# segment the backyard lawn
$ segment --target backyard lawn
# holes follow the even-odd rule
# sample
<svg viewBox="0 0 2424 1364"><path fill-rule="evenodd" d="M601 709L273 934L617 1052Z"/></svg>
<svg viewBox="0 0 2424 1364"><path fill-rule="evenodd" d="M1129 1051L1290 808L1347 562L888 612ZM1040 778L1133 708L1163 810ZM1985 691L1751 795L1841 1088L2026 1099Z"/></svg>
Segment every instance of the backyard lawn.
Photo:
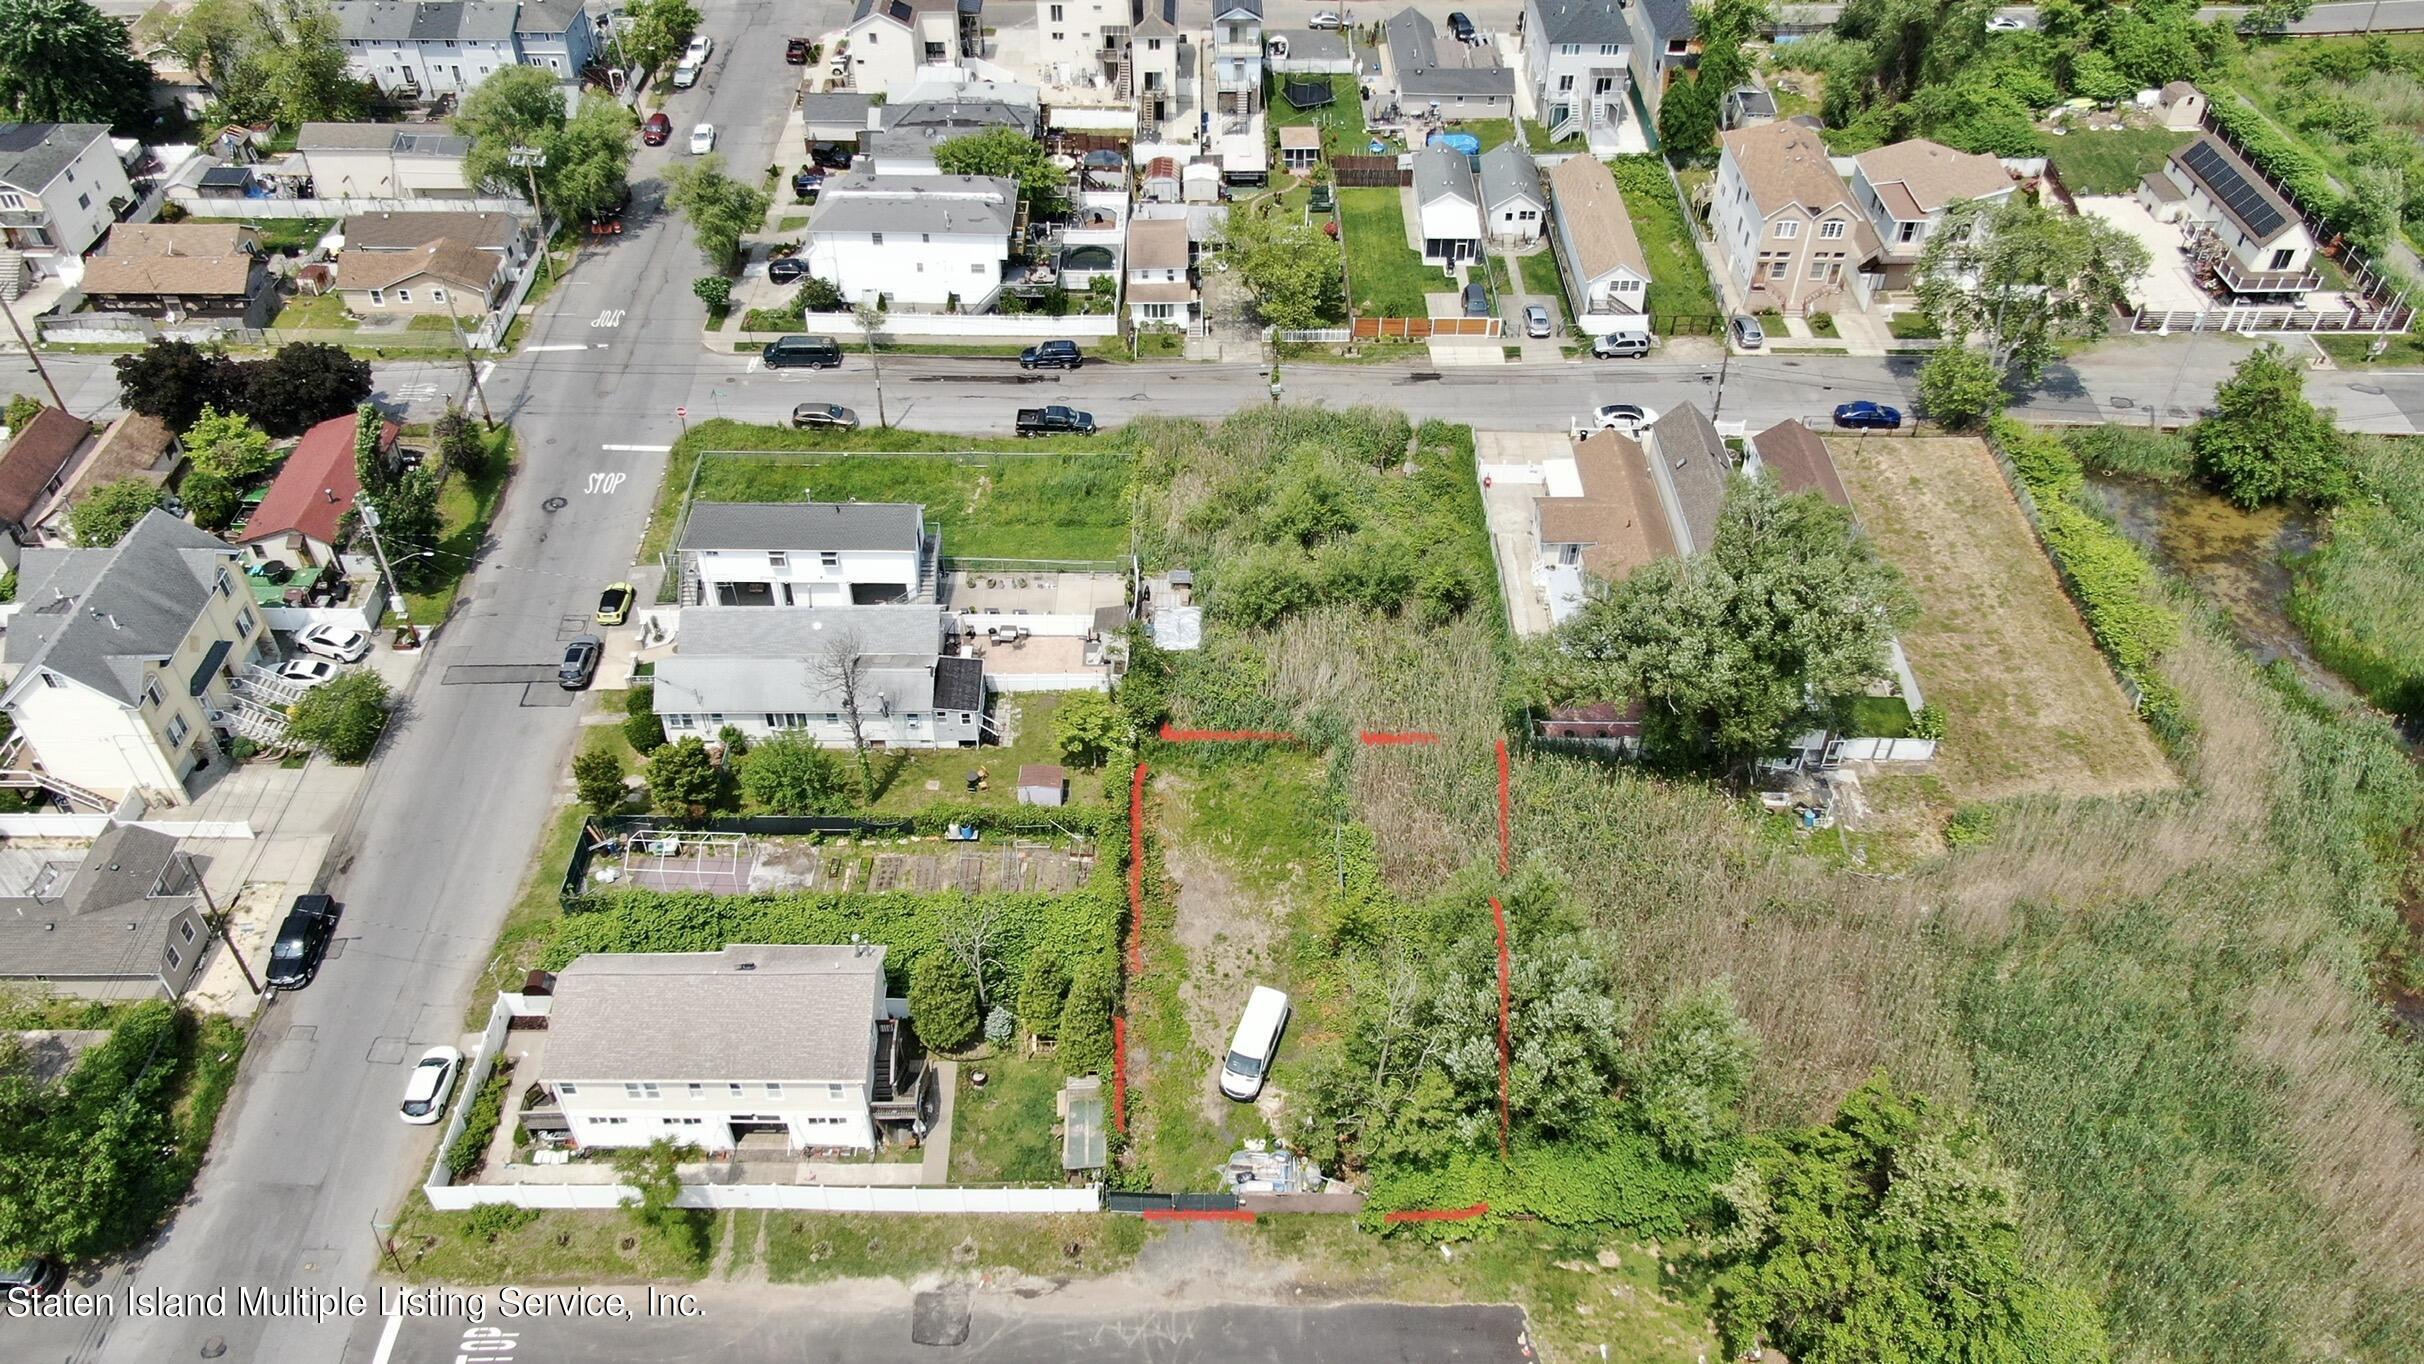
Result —
<svg viewBox="0 0 2424 1364"><path fill-rule="evenodd" d="M1683 209L1654 154L1619 157L1610 163L1651 274L1646 303L1661 334L1669 330L1663 319L1680 315L1719 316L1722 312L1709 280L1707 269L1683 216Z"/></svg>
<svg viewBox="0 0 2424 1364"><path fill-rule="evenodd" d="M328 218L296 218L250 219L238 217L189 217L181 221L198 224L234 223L255 228L264 249L274 253L289 248L307 251L314 246L336 226L337 220Z"/></svg>
<svg viewBox="0 0 2424 1364"><path fill-rule="evenodd" d="M297 295L272 319L271 328L291 330L352 330L358 326L358 321L347 314L341 296L332 293L315 296Z"/></svg>
<svg viewBox="0 0 2424 1364"><path fill-rule="evenodd" d="M1548 247L1534 254L1517 257L1525 291L1530 294L1563 296L1563 284L1553 247Z"/></svg>
<svg viewBox="0 0 2424 1364"><path fill-rule="evenodd" d="M2049 157L2064 183L2076 195L2131 195L2143 176L2159 170L2170 153L2190 140L2193 134L2161 128L2074 132L2050 140Z"/></svg>
<svg viewBox="0 0 2424 1364"><path fill-rule="evenodd" d="M972 750L896 750L876 757L877 796L870 808L879 815L907 814L937 802L1015 807L1017 769L1024 763L1062 763L1053 732L1053 717L1062 699L1061 692L1001 693L994 702L996 722L1009 726L1014 736L1009 744ZM1070 766L1068 799L1071 805L1105 805L1102 772ZM980 766L987 772L987 788L982 792L967 791L966 776ZM925 790L928 780L940 783L938 791Z"/></svg>
<svg viewBox="0 0 2424 1364"><path fill-rule="evenodd" d="M1293 107L1279 90L1278 77L1274 77L1266 104L1270 129L1273 165L1277 166L1277 129L1288 126L1315 125L1321 127L1324 157L1365 154L1367 140L1357 80L1353 75L1332 75L1327 78L1334 97L1330 104L1302 110Z"/></svg>
<svg viewBox="0 0 2424 1364"><path fill-rule="evenodd" d="M1354 311L1358 316L1427 318L1426 292L1449 292L1453 288L1441 268L1426 265L1406 240L1399 190L1395 188L1342 188L1337 192L1347 259L1348 284Z"/></svg>
<svg viewBox="0 0 2424 1364"><path fill-rule="evenodd" d="M1000 1055L959 1064L949 1161L950 1182L956 1185L1016 1183L1059 1183L1063 1178L1060 1141L1054 1134L1057 1094L1064 1080L1061 1067L1051 1059ZM981 1090L972 1083L973 1073L985 1073L988 1082Z"/></svg>

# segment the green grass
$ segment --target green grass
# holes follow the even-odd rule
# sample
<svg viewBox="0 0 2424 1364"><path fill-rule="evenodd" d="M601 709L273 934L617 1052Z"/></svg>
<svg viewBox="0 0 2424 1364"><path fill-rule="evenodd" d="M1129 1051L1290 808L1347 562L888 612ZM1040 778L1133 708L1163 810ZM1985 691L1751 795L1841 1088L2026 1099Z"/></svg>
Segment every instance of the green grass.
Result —
<svg viewBox="0 0 2424 1364"><path fill-rule="evenodd" d="M1933 320L1924 313L1914 310L1907 310L1893 315L1889 320L1889 329L1892 335L1899 339L1938 339L1942 335Z"/></svg>
<svg viewBox="0 0 2424 1364"><path fill-rule="evenodd" d="M808 214L790 214L781 216L776 226L779 233L790 233L800 231L806 228L811 220Z"/></svg>
<svg viewBox="0 0 2424 1364"><path fill-rule="evenodd" d="M2331 513L2323 543L2296 563L2290 613L2313 642L2317 657L2385 709L2405 717L2424 715L2424 570L2424 479L2408 441L2357 437L2350 441L2350 458L2369 496L2351 501Z"/></svg>
<svg viewBox="0 0 2424 1364"><path fill-rule="evenodd" d="M561 918L560 882L577 844L586 811L576 805L557 808L536 848L522 887L500 930L487 965L464 1013L465 1030L484 1028L497 992L518 987L529 969L539 964L539 956ZM591 731L584 730L585 745Z"/></svg>
<svg viewBox="0 0 2424 1364"><path fill-rule="evenodd" d="M880 429L849 432L805 432L719 420L695 424L676 446L641 555L644 561L661 553L670 539L690 469L705 451L744 450L794 452L796 457L740 456L708 457L698 466L698 501L883 500L921 502L930 521L943 529L945 556L1089 560L1124 555L1128 546L1126 489L1129 456L1118 448L1051 453L1048 443ZM872 454L917 451L1025 452L987 462L934 458L874 458Z"/></svg>
<svg viewBox="0 0 2424 1364"><path fill-rule="evenodd" d="M1611 164L1651 275L1646 304L1651 314L1716 316L1722 312L1674 191L1652 154L1616 158Z"/></svg>
<svg viewBox="0 0 2424 1364"><path fill-rule="evenodd" d="M2313 338L2338 366L2345 367L2360 367L2372 365L2410 367L2424 364L2424 337L2409 333L2388 338L2390 344L2380 357L2368 357L2369 346L2378 338L2367 336L2317 336Z"/></svg>
<svg viewBox="0 0 2424 1364"><path fill-rule="evenodd" d="M232 223L256 228L263 249L274 253L289 248L308 250L313 247L336 226L337 220L328 218L280 219L251 219L239 217L190 217L182 221L199 224Z"/></svg>
<svg viewBox="0 0 2424 1364"><path fill-rule="evenodd" d="M973 1215L891 1216L773 1212L766 1223L766 1271L774 1283L808 1283L867 1278L911 1279L923 1273L971 1264L981 1270L1005 1268L1027 1274L1060 1278L1101 1275L1128 1267L1155 1233L1155 1227L1134 1216L1079 1214L1049 1216ZM973 1259L963 1262L955 1252L965 1244L973 1249Z"/></svg>
<svg viewBox="0 0 2424 1364"><path fill-rule="evenodd" d="M1908 704L1903 698L1864 695L1853 699L1848 720L1850 732L1858 736L1880 738L1900 738L1909 735L1912 716Z"/></svg>
<svg viewBox="0 0 2424 1364"><path fill-rule="evenodd" d="M2161 128L2097 131L2074 131L2049 140L2049 159L2073 195L2126 195L2134 192L2143 175L2160 170L2169 154L2192 139L2192 133Z"/></svg>
<svg viewBox="0 0 2424 1364"><path fill-rule="evenodd" d="M1011 807L1016 805L1016 773L1021 764L1062 762L1053 734L1052 718L1063 696L1058 693L1003 694L996 702L997 713L1015 707L1020 716L1014 741L1009 745L978 750L897 750L877 757L878 796L869 808L876 814L907 814L937 802ZM1069 804L1099 805L1107 803L1101 770L1069 768ZM987 770L987 790L972 793L966 790L966 774L980 765ZM940 782L938 792L924 789L928 780Z"/></svg>
<svg viewBox="0 0 2424 1364"><path fill-rule="evenodd" d="M1488 151L1514 140L1517 130L1515 121L1507 119L1452 122L1446 125L1446 131L1471 135L1479 139L1481 151Z"/></svg>
<svg viewBox="0 0 2424 1364"><path fill-rule="evenodd" d="M1814 336L1833 338L1840 335L1838 327L1832 314L1824 313L1812 313L1806 319Z"/></svg>
<svg viewBox="0 0 2424 1364"><path fill-rule="evenodd" d="M487 434L490 456L488 471L477 481L450 475L441 493L439 503L442 531L434 561L437 576L418 589L405 592L413 621L425 627L444 623L449 616L463 577L469 571L485 537L499 500L519 457L510 427L500 427ZM398 557L407 551L391 544L389 555Z"/></svg>
<svg viewBox="0 0 2424 1364"><path fill-rule="evenodd" d="M1337 191L1353 308L1358 316L1423 318L1429 315L1426 293L1452 291L1454 286L1438 267L1427 265L1407 243L1398 188L1343 188Z"/></svg>
<svg viewBox="0 0 2424 1364"><path fill-rule="evenodd" d="M479 1212L438 1213L416 1189L400 1212L392 1234L405 1277L413 1282L542 1284L697 1280L706 1266L668 1237L641 1228L624 1211L536 1210L524 1224L490 1238L476 1229ZM714 1214L708 1245L727 1228L734 1213Z"/></svg>
<svg viewBox="0 0 2424 1364"><path fill-rule="evenodd" d="M272 319L271 328L298 330L351 330L358 326L358 320L347 314L341 297L333 292L316 296L297 295Z"/></svg>
<svg viewBox="0 0 2424 1364"><path fill-rule="evenodd" d="M437 314L421 314L410 317L406 329L413 332L444 333L450 340L457 329L457 320L450 316Z"/></svg>
<svg viewBox="0 0 2424 1364"><path fill-rule="evenodd" d="M1531 255L1517 257L1526 293L1563 297L1563 284L1554 250L1550 248Z"/></svg>
<svg viewBox="0 0 2424 1364"><path fill-rule="evenodd" d="M1277 74L1265 77L1268 88L1266 106L1271 139L1272 165L1278 166L1277 141L1279 127L1317 125L1322 128L1323 157L1364 154L1368 138L1360 104L1358 80L1354 75L1332 75L1327 78L1334 95L1332 104L1308 110L1296 110L1280 93Z"/></svg>
<svg viewBox="0 0 2424 1364"><path fill-rule="evenodd" d="M1554 150L1580 150L1584 145L1585 140L1580 134L1573 134L1560 141L1552 141L1546 127L1537 120L1522 120L1522 125L1527 149L1533 152L1542 152Z"/></svg>
<svg viewBox="0 0 2424 1364"><path fill-rule="evenodd" d="M1056 1096L1064 1079L1060 1067L1050 1060L1003 1055L959 1065L949 1169L952 1184L1059 1183L1063 1178L1060 1141L1054 1134ZM980 1070L989 1078L984 1089L973 1087L970 1076Z"/></svg>
<svg viewBox="0 0 2424 1364"><path fill-rule="evenodd" d="M1486 268L1491 288L1498 295L1503 296L1513 291L1505 263L1505 259L1500 253L1492 252L1486 256Z"/></svg>

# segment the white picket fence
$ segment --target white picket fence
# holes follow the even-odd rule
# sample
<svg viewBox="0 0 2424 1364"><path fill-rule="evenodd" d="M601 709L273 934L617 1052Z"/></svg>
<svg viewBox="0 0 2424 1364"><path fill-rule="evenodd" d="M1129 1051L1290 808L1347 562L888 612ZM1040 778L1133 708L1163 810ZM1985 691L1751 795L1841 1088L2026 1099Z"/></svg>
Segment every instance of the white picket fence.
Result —
<svg viewBox="0 0 2424 1364"><path fill-rule="evenodd" d="M1019 1214L1099 1212L1102 1206L1098 1187L1073 1188L846 1187L819 1185L685 1185L674 1202L678 1207L715 1210L777 1210L903 1214ZM443 1211L459 1211L484 1204L509 1204L517 1207L610 1210L636 1199L637 1191L627 1185L497 1185L429 1186L424 1191L433 1207Z"/></svg>

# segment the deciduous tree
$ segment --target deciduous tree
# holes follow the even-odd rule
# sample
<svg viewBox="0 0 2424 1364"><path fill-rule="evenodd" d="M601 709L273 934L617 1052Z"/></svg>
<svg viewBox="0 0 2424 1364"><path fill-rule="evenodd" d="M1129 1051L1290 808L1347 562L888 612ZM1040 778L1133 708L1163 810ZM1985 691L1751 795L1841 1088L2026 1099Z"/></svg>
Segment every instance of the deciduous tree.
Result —
<svg viewBox="0 0 2424 1364"><path fill-rule="evenodd" d="M1975 335L1983 340L1991 363L2009 382L2034 383L2053 359L2060 339L2102 336L2112 311L2126 302L2128 287L2149 270L2150 253L2135 237L2095 216L2058 213L2015 196L1997 204L1965 200L1946 209L1943 222L1929 234L1918 269L1918 291L1923 307L1951 343Z"/></svg>
<svg viewBox="0 0 2424 1364"><path fill-rule="evenodd" d="M1020 194L1035 215L1054 215L1065 208L1066 173L1052 161L1051 156L1036 140L1013 128L997 127L978 133L945 140L936 145L934 155L937 168L944 173L1008 178L1016 183Z"/></svg>
<svg viewBox="0 0 2424 1364"><path fill-rule="evenodd" d="M663 173L669 187L664 201L689 221L702 254L715 267L728 273L738 266L740 236L761 227L771 201L766 192L724 174L722 158L712 152L694 162L672 166Z"/></svg>
<svg viewBox="0 0 2424 1364"><path fill-rule="evenodd" d="M21 431L45 406L39 399L20 394L11 396L6 404L5 416L0 419L12 432Z"/></svg>
<svg viewBox="0 0 2424 1364"><path fill-rule="evenodd" d="M518 66L502 69L468 94L453 122L457 132L473 140L465 159L465 175L493 192L527 196L534 181L544 210L564 221L584 221L623 197L632 150L630 111L612 97L586 96L569 118L556 74L542 67ZM527 167L513 164L516 149L536 151L543 163Z"/></svg>
<svg viewBox="0 0 2424 1364"><path fill-rule="evenodd" d="M237 485L277 464L268 435L245 416L207 406L181 439L195 471L210 474Z"/></svg>
<svg viewBox="0 0 2424 1364"><path fill-rule="evenodd" d="M1585 684L1596 698L1637 700L1645 707L1659 748L1682 760L1710 758L1739 769L1781 744L1831 698L1855 693L1883 671L1892 634L1913 618L1916 607L1898 572L1878 557L1844 510L1813 495L1786 495L1768 479L1736 479L1728 488L1714 546L1705 553L1653 562L1587 603L1558 633Z"/></svg>
<svg viewBox="0 0 2424 1364"><path fill-rule="evenodd" d="M1952 430L1973 430L2002 410L2007 402L2001 375L1986 355L1958 344L1948 344L1933 352L1919 374L1919 393L1922 410L1928 418Z"/></svg>
<svg viewBox="0 0 2424 1364"><path fill-rule="evenodd" d="M2347 477L2342 442L2331 411L2315 407L2304 394L2302 369L2279 344L2265 343L2247 356L2217 389L2214 414L2199 421L2187 432L2199 474L2230 500L2246 508L2284 500L2334 501L2345 493Z"/></svg>
<svg viewBox="0 0 2424 1364"><path fill-rule="evenodd" d="M237 411L245 389L244 367L223 352L182 341L155 341L140 352L119 357L112 362L119 382L121 403L129 410L156 418L172 430L181 431L191 426L207 405Z"/></svg>
<svg viewBox="0 0 2424 1364"><path fill-rule="evenodd" d="M1311 329L1344 317L1344 267L1337 243L1310 224L1288 217L1241 208L1230 216L1223 251L1254 298L1257 315L1267 324L1283 330Z"/></svg>
<svg viewBox="0 0 2424 1364"><path fill-rule="evenodd" d="M83 496L68 512L68 528L77 545L88 547L110 547L116 545L141 518L163 502L163 488L143 478L132 476L102 485Z"/></svg>
<svg viewBox="0 0 2424 1364"><path fill-rule="evenodd" d="M769 813L796 816L840 813L850 808L853 783L842 758L800 733L782 733L753 746L740 766L740 786L752 804Z"/></svg>
<svg viewBox="0 0 2424 1364"><path fill-rule="evenodd" d="M152 70L132 52L127 25L107 16L85 0L0 0L0 107L11 120L33 123L103 123L122 133L138 132L151 123Z"/></svg>
<svg viewBox="0 0 2424 1364"><path fill-rule="evenodd" d="M234 404L274 438L296 437L318 422L351 413L368 400L374 387L370 362L353 357L342 347L317 341L282 345L266 359L244 366L242 400Z"/></svg>
<svg viewBox="0 0 2424 1364"><path fill-rule="evenodd" d="M685 48L700 23L700 12L685 0L638 0L627 9L632 22L623 34L622 48L627 60L643 73L652 73L665 67Z"/></svg>
<svg viewBox="0 0 2424 1364"><path fill-rule="evenodd" d="M703 739L693 736L659 748L650 759L644 773L652 806L658 813L690 819L702 818L721 796L723 775L710 757Z"/></svg>
<svg viewBox="0 0 2424 1364"><path fill-rule="evenodd" d="M447 412L433 424L432 433L441 465L451 474L476 482L488 473L493 454L488 439L476 422L466 414L450 405Z"/></svg>
<svg viewBox="0 0 2424 1364"><path fill-rule="evenodd" d="M596 815L605 816L619 813L628 795L623 764L619 756L610 750L599 749L582 752L575 757L572 768L577 792L581 801Z"/></svg>
<svg viewBox="0 0 2424 1364"><path fill-rule="evenodd" d="M1644 1123L1670 1157L1687 1164L1702 1165L1740 1134L1739 1106L1757 1053L1756 1041L1737 1008L1729 988L1718 982L1671 1005L1659 1019L1644 1056L1638 1064L1635 1091Z"/></svg>
<svg viewBox="0 0 2424 1364"><path fill-rule="evenodd" d="M1054 731L1056 748L1065 761L1089 767L1099 766L1127 738L1127 728L1119 710L1105 693L1087 691L1073 693L1064 697L1054 715Z"/></svg>
<svg viewBox="0 0 2424 1364"><path fill-rule="evenodd" d="M287 740L318 751L339 763L359 763L368 760L388 719L392 697L385 679L372 669L354 670L309 690L288 708Z"/></svg>
<svg viewBox="0 0 2424 1364"><path fill-rule="evenodd" d="M374 507L380 522L376 530L401 586L419 587L440 573L438 560L422 551L436 551L442 535L443 521L439 506L440 490L436 473L425 466L398 473L383 490L374 493L365 488L356 499Z"/></svg>

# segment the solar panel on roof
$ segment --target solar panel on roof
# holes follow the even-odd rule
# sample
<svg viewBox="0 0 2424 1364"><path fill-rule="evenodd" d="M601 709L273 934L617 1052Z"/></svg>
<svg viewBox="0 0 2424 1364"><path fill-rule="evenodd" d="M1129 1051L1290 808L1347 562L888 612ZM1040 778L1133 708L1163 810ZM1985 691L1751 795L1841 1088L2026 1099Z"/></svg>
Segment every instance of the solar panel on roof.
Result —
<svg viewBox="0 0 2424 1364"><path fill-rule="evenodd" d="M2219 147L2209 142L2198 142L2182 154L2183 163L2241 223L2247 230L2259 238L2269 237L2283 226L2285 220L2259 185L2249 179Z"/></svg>

